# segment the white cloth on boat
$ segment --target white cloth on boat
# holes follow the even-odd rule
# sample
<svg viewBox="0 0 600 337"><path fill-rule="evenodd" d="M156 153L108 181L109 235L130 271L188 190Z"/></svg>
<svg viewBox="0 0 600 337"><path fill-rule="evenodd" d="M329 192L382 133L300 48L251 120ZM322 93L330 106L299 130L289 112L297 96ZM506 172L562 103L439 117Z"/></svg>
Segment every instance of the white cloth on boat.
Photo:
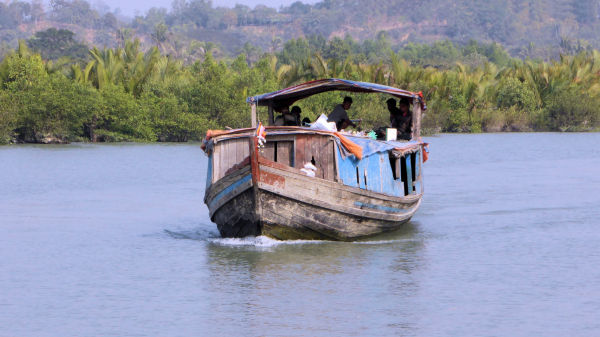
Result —
<svg viewBox="0 0 600 337"><path fill-rule="evenodd" d="M310 128L315 130L319 130L335 132L337 131L336 123L334 122L328 122L328 119L326 115L322 114L321 114L317 120L311 124Z"/></svg>

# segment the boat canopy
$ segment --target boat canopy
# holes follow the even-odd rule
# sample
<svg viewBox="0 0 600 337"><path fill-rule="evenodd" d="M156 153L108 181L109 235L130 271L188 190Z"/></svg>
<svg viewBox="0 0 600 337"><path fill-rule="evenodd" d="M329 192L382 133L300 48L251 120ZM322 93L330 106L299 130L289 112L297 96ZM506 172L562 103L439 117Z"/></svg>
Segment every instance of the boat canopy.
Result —
<svg viewBox="0 0 600 337"><path fill-rule="evenodd" d="M261 106L268 106L275 107L288 106L301 99L317 94L329 91L343 91L365 93L385 93L397 97L418 98L422 102L422 94L399 89L393 87L372 83L346 80L342 79L331 78L311 81L273 92L247 98L247 103L254 104Z"/></svg>

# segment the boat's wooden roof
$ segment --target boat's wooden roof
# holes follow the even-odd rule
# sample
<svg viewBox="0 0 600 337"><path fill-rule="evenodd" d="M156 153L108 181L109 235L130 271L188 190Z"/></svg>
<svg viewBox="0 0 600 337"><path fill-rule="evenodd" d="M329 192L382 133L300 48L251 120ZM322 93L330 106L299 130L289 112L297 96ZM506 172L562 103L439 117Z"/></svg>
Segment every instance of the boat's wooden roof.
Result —
<svg viewBox="0 0 600 337"><path fill-rule="evenodd" d="M422 102L422 94L387 86L373 83L346 80L342 79L330 78L307 82L284 89L247 98L247 103L256 104L262 106L271 106L275 107L288 106L301 99L324 92L331 91L342 91L366 93L385 93L396 97L419 98Z"/></svg>

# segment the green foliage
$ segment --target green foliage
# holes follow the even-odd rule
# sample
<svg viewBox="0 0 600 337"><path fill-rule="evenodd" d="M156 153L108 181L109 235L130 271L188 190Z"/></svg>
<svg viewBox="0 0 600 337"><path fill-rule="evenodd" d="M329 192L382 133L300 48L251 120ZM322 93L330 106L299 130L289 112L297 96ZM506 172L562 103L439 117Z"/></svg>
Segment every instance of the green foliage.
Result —
<svg viewBox="0 0 600 337"><path fill-rule="evenodd" d="M74 33L65 29L61 29L49 28L48 30L36 32L34 36L26 41L28 45L33 51L41 54L42 57L47 60L56 60L62 57L69 57L76 61L86 61L88 54L88 47L74 39Z"/></svg>
<svg viewBox="0 0 600 337"><path fill-rule="evenodd" d="M555 96L549 98L544 109L545 118L543 120L546 124L547 128L553 131L589 131L597 128L600 120L600 97L593 97L588 94L579 94L571 90L567 90L559 93Z"/></svg>
<svg viewBox="0 0 600 337"><path fill-rule="evenodd" d="M6 144L10 142L14 137L14 131L16 124L17 114L14 103L12 97L9 93L4 91L0 91L0 144Z"/></svg>
<svg viewBox="0 0 600 337"><path fill-rule="evenodd" d="M537 104L535 95L531 88L530 88L524 83L515 78L508 78L501 81L497 91L497 105L501 108L509 108L514 106L523 111L532 111L537 108Z"/></svg>
<svg viewBox="0 0 600 337"><path fill-rule="evenodd" d="M411 44L397 52L392 52L385 34L380 34L376 41L358 43L349 37L327 41L317 36L289 41L280 53L242 54L234 59L218 59L207 51L203 60L186 66L182 60L163 55L156 46L143 51L139 40L124 40L121 47L89 50L89 62L72 64L70 60L45 61L40 54L30 51L24 40L0 62L0 142L131 141L177 141L200 140L208 129L249 127L251 121L245 98L318 78L336 77L383 84L423 93L429 105L422 127L430 131L467 132L545 130L562 131L597 130L600 125L600 52L594 50L572 55L563 55L554 62L511 60L501 46L472 41L461 46L445 41L430 46ZM349 115L354 119L361 118L364 130L389 125L389 118L384 95L365 95L356 93ZM314 120L322 114L328 115L347 93L329 92L296 102L302 110L302 116ZM264 123L267 119L266 110L259 110L259 116Z"/></svg>

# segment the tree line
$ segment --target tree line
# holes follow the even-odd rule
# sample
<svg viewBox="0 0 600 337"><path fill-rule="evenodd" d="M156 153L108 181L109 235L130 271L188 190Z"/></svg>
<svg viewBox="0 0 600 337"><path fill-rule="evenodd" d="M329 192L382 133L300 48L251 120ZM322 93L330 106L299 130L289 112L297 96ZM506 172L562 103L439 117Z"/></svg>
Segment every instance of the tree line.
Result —
<svg viewBox="0 0 600 337"><path fill-rule="evenodd" d="M250 123L249 108L245 102L246 97L274 90L313 79L333 77L378 83L423 93L429 106L422 125L432 132L549 131L597 131L600 123L600 51L586 50L574 55L565 55L551 62L510 58L500 45L473 42L459 48L448 41L428 46L418 45L397 52L373 48L383 56L374 62L361 48L335 48L327 55L321 49L311 47L311 42L303 39L287 42L279 52L262 54L253 61L244 53L232 59L215 59L209 51L203 60L189 64L160 52L156 46L143 51L138 40L126 40L120 48L91 48L85 60L64 58L46 60L23 41L0 62L0 142L137 141L184 141L201 139L208 129L248 127ZM373 128L389 124L384 95L355 94L350 118L363 118L363 128ZM304 116L313 120L322 113L328 114L344 93L329 92L298 102ZM267 120L266 111L260 110L261 120ZM324 46L336 46L329 40Z"/></svg>

